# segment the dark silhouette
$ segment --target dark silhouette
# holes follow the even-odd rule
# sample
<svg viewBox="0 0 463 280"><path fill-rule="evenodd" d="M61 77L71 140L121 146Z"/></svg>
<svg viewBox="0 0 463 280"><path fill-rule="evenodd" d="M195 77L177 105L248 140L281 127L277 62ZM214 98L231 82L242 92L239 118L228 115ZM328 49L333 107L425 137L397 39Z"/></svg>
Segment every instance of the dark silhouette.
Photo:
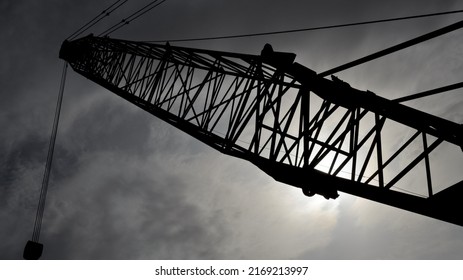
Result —
<svg viewBox="0 0 463 280"><path fill-rule="evenodd" d="M27 260L37 260L41 257L43 250L43 244L29 240L26 244L23 254L23 258Z"/></svg>
<svg viewBox="0 0 463 280"><path fill-rule="evenodd" d="M306 196L318 194L328 199L336 199L340 191L463 226L463 216L457 213L457 196L434 194L428 155L443 142L461 146L463 142L460 125L381 97L371 92L354 89L347 83L333 76L328 80L315 72L295 62L295 54L276 52L267 43L260 56L254 55L187 48L141 42L134 42L90 35L80 39L64 42L59 56L69 63L75 71L223 153L250 161L276 180L302 189ZM385 134L391 133L384 128L385 120L392 120L416 132L388 158L383 155L382 142ZM394 190L395 186L419 163L425 163L427 184L423 186L429 197L424 197ZM418 136L422 136L423 150L404 168L390 178L384 177L384 171ZM447 189L447 193L461 193L461 183ZM323 160L330 163L325 173L317 169ZM349 163L349 176L339 176ZM366 114L370 116L373 122L364 122ZM427 143L429 135L437 138L431 143ZM366 134L360 135L359 126L366 130ZM328 120L334 120L334 127L328 125ZM358 156L360 150L364 151L365 157ZM321 101L317 104L311 104L317 98ZM325 130L325 137L321 136L320 130Z"/></svg>

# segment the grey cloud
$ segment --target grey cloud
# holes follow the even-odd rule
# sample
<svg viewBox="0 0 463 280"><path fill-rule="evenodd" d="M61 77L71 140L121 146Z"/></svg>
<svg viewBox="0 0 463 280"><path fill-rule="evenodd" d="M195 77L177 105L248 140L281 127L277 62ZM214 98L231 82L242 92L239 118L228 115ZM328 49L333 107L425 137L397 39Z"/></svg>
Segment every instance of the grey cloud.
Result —
<svg viewBox="0 0 463 280"><path fill-rule="evenodd" d="M214 226L202 222L195 207L185 202L182 195L185 182L176 177L166 176L158 166L132 166L129 159L120 159L119 155L112 154L94 158L87 164L87 168L77 175L61 190L56 190L56 198L50 202L48 222L50 226L45 234L44 242L54 244L44 257L54 258L135 259L163 259L216 258L218 253L209 245L220 240L220 235L211 234L209 228ZM65 245L63 250L60 244Z"/></svg>
<svg viewBox="0 0 463 280"><path fill-rule="evenodd" d="M249 163L223 155L75 74L70 68L68 77L41 240L45 245L44 259L132 259L311 258L341 259L364 258L461 258L461 228L345 195L334 201L304 197L299 190L275 182ZM2 132L0 139L0 216L0 259L21 258L24 242L30 238L56 98L61 62L57 57L62 40L110 3L96 4L92 1L6 1L1 2L0 29L5 39L0 44L0 76L1 82L0 125ZM115 33L114 37L140 40L230 34L303 27L447 10L457 6L458 1L352 1L347 7L344 1L286 1L283 7L279 1L176 1L167 2L138 21ZM397 24L272 37L181 44L196 47L258 54L266 42L273 43L276 50L297 52L297 61L320 71L444 25L457 17L450 17ZM460 77L461 64L453 50L458 50L459 36L449 40L431 44L428 52L413 50L358 69L341 73L340 77L358 88L368 89L388 97L421 88L426 89L438 81L444 82ZM125 8L91 30L98 33L138 8L139 2L130 1ZM438 111L458 121L459 104L451 99ZM441 63L442 73L434 72L432 67L439 58L439 51L446 43L450 50ZM425 67L420 66L428 53L436 57ZM446 64L450 65L450 75L445 75Z"/></svg>

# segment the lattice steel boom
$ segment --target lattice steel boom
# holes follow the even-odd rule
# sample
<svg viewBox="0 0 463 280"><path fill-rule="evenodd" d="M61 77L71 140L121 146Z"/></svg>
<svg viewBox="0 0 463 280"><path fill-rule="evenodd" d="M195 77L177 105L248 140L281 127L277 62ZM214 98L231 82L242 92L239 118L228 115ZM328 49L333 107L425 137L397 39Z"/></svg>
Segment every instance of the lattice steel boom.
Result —
<svg viewBox="0 0 463 280"><path fill-rule="evenodd" d="M371 92L358 90L333 76L331 80L319 76L313 71L295 62L295 54L272 51L271 45L266 45L260 55L252 55L196 49L89 36L62 44L60 57L68 62L75 71L219 151L251 162L276 180L302 189L306 196L317 194L334 199L340 191L463 226L463 220L458 203L463 192L463 181L436 192L431 177L430 153L443 143L463 147L463 129L460 125L383 98ZM418 187L424 188L425 197L401 191L398 186L416 165L423 165L427 184ZM397 135L397 130L387 129L389 122L403 131L394 152L386 155L383 145ZM391 163L413 146L415 156L402 168L398 169ZM417 140L421 149L416 150Z"/></svg>

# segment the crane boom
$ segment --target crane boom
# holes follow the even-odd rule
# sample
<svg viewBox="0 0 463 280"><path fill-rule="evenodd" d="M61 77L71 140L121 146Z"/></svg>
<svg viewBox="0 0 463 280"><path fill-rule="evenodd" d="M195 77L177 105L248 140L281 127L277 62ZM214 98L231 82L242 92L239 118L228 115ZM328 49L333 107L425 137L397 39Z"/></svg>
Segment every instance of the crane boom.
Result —
<svg viewBox="0 0 463 280"><path fill-rule="evenodd" d="M259 55L254 55L188 48L91 36L64 42L59 55L77 72L130 102L223 153L249 161L271 176L276 180L302 189L306 196L318 194L328 199L335 199L340 191L445 221L463 226L463 216L459 214L458 199L463 193L463 181L438 192L433 191L429 154L444 142L463 147L463 130L461 125L406 106L379 96L369 91L361 91L333 76L331 80L321 77L315 72L295 61L296 54L276 52L267 44ZM395 187L417 164L424 164L427 181L425 197L399 191ZM385 139L391 139L384 123L394 123L406 128L409 132L393 154L387 157L382 148ZM395 170L391 163L418 139L420 135L422 140L422 148L403 169Z"/></svg>

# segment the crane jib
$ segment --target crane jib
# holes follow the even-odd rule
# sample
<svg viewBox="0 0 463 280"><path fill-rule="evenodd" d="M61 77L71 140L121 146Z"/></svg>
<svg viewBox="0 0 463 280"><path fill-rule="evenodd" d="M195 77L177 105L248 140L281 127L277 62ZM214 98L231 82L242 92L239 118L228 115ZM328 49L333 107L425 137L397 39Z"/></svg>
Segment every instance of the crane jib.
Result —
<svg viewBox="0 0 463 280"><path fill-rule="evenodd" d="M274 51L270 45L266 45L260 55L254 55L180 47L91 36L71 41L65 41L60 51L60 58L65 59L75 71L143 109L223 153L249 161L276 180L302 189L307 196L318 194L330 199L335 199L340 191L463 226L463 216L459 218L455 194L461 194L461 182L435 193L430 179L424 189L429 195L423 197L397 190L396 186L417 165L426 163L426 176L430 178L429 155L444 142L463 148L463 129L461 125L379 96L370 91L357 90L333 75L329 80L295 61L296 54ZM382 149L387 132L384 124L393 121L411 131L392 155L386 155ZM388 178L384 175L393 162L421 135L423 143L422 148L408 164ZM322 172L319 167L329 160L328 170ZM330 127L323 138L320 131ZM349 167L349 176L340 176ZM365 133L358 132L361 126ZM313 104L315 98L321 101ZM360 157L359 152L367 156Z"/></svg>

